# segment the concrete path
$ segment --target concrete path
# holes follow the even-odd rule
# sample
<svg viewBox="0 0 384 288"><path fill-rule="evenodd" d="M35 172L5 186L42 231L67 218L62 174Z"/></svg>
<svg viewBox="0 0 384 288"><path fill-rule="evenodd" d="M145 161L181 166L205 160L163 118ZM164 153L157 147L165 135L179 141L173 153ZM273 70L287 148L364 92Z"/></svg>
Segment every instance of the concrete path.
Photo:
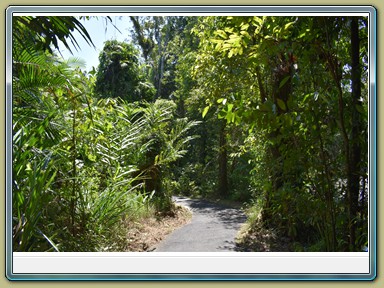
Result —
<svg viewBox="0 0 384 288"><path fill-rule="evenodd" d="M174 197L173 200L179 205L186 206L191 210L193 214L191 222L184 226L176 230L163 240L156 248L153 252L222 252L235 251L235 238L241 226L246 220L246 216L239 209L231 208L201 200L195 200L184 197Z"/></svg>

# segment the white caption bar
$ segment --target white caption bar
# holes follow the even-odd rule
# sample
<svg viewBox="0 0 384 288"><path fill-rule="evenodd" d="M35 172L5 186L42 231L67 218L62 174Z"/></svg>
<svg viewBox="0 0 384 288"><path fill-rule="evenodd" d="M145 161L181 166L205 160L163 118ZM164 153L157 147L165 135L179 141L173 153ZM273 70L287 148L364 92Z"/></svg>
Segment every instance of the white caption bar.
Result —
<svg viewBox="0 0 384 288"><path fill-rule="evenodd" d="M345 273L364 274L369 273L369 256L367 252L349 253L288 253L272 252L250 253L182 253L156 252L148 253L144 252L134 253L74 253L70 252L50 253L14 252L13 257L13 273L40 273L44 274L49 273L67 274L78 273L132 273L136 274L145 273L157 274L162 273L207 273L211 274L224 273L276 273L280 274L291 273Z"/></svg>

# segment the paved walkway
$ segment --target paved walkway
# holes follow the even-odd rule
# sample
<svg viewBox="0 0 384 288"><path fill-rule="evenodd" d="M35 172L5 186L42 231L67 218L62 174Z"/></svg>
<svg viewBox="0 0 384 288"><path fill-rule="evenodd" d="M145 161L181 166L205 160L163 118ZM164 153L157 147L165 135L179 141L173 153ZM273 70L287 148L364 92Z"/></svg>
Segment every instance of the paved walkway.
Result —
<svg viewBox="0 0 384 288"><path fill-rule="evenodd" d="M246 220L246 216L239 209L231 208L201 200L190 199L185 197L174 197L173 200L179 205L186 206L191 210L193 214L191 222L184 226L176 230L163 240L153 252L222 252L235 251L235 238L241 226Z"/></svg>

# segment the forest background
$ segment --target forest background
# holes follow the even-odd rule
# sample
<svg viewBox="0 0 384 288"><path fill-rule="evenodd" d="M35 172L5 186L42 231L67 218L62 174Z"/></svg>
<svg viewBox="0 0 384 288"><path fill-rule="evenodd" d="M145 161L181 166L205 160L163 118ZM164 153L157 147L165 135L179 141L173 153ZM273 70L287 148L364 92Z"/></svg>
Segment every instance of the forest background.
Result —
<svg viewBox="0 0 384 288"><path fill-rule="evenodd" d="M103 251L126 250L126 224L153 214L166 215L173 212L172 195L229 199L246 203L249 216L249 234L273 234L276 239L286 239L290 251L356 251L368 249L368 25L366 17L228 16L129 16L124 19L132 22L131 42L108 40L100 53L98 67L85 72L79 59L60 60L57 53L59 40L68 49L82 49L75 39L81 36L91 46L95 45L80 20L89 20L93 17L17 16L13 19L13 244L14 251ZM110 17L99 17L104 21L117 28ZM247 247L245 251L262 248Z"/></svg>

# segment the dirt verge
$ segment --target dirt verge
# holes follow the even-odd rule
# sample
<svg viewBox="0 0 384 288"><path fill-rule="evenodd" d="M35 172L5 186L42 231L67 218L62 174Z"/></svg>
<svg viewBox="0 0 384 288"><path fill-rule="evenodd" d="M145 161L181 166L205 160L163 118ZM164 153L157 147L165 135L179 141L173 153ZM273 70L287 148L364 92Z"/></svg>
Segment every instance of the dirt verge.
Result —
<svg viewBox="0 0 384 288"><path fill-rule="evenodd" d="M291 244L289 239L285 237L280 236L277 230L272 229L268 229L262 226L263 225L259 222L250 227L249 224L244 226L242 230L238 234L236 242L237 247L237 251L242 252L287 252L291 251Z"/></svg>
<svg viewBox="0 0 384 288"><path fill-rule="evenodd" d="M192 214L187 208L179 206L175 206L175 208L169 213L165 215L156 215L143 219L138 222L130 223L128 225L127 243L126 252L149 252L155 250L155 245L164 239L165 237L176 229L188 223L192 219Z"/></svg>

